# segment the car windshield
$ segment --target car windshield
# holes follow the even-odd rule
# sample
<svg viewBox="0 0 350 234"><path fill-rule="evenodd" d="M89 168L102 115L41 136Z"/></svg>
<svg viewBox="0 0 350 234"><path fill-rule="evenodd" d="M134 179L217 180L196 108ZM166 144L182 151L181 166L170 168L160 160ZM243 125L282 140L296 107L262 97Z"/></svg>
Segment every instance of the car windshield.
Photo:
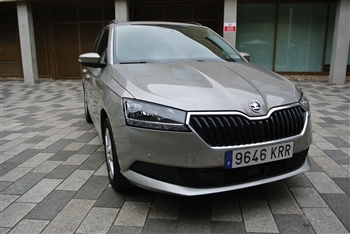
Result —
<svg viewBox="0 0 350 234"><path fill-rule="evenodd" d="M215 33L207 28L194 26L182 25L172 25L134 25L116 26L115 35L115 44L114 59L115 63L135 63L158 62L196 61L220 61L237 62L242 60L238 53Z"/></svg>

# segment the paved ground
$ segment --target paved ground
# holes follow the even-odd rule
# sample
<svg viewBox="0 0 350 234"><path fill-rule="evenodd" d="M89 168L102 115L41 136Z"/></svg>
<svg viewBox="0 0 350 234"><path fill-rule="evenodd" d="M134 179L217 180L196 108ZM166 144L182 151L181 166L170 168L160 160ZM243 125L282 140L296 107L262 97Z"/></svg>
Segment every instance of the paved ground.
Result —
<svg viewBox="0 0 350 234"><path fill-rule="evenodd" d="M87 124L84 119L82 87L80 81L45 81L32 85L24 84L19 81L4 81L0 83L1 113L1 160L0 233L8 233L145 233L338 233L349 233L350 227L350 98L350 84L343 86L332 86L325 83L315 83L298 82L312 103L312 117L314 133L314 141L309 153L313 163L312 170L301 175L282 181L252 188L208 196L192 197L180 197L155 193L136 188L124 193L117 193L110 186L108 181L101 142L91 124Z"/></svg>

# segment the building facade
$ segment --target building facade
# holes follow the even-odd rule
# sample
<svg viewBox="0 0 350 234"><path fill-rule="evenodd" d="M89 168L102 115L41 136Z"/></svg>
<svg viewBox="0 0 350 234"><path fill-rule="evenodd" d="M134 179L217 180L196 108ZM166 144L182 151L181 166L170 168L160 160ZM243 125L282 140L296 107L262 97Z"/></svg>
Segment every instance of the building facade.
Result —
<svg viewBox="0 0 350 234"><path fill-rule="evenodd" d="M350 74L349 40L350 42L349 17L350 5L349 0L298 1L274 0L270 1L252 0L86 0L82 1L52 0L32 0L24 1L0 0L1 17L0 22L0 77L23 77L26 82L34 82L41 78L68 79L81 77L81 68L77 60L79 54L89 52L99 31L114 18L120 22L153 20L153 21L197 22L209 27L221 35L239 51L251 54L251 62L284 75L294 75L329 76L329 83L341 84L345 82L345 76Z"/></svg>

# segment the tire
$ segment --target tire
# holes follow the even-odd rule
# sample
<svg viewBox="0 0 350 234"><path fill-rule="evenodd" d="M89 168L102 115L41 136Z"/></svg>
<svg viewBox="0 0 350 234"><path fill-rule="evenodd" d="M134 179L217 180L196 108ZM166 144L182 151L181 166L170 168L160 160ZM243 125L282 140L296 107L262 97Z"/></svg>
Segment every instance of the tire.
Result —
<svg viewBox="0 0 350 234"><path fill-rule="evenodd" d="M92 120L90 115L88 106L87 101L85 89L84 90L84 109L86 122L91 123L92 123Z"/></svg>
<svg viewBox="0 0 350 234"><path fill-rule="evenodd" d="M112 130L111 125L108 118L107 118L104 123L103 130L103 140L105 152L105 156L108 174L109 180L112 186L115 190L122 190L129 189L131 186L130 182L121 174L118 159L116 152L115 144Z"/></svg>

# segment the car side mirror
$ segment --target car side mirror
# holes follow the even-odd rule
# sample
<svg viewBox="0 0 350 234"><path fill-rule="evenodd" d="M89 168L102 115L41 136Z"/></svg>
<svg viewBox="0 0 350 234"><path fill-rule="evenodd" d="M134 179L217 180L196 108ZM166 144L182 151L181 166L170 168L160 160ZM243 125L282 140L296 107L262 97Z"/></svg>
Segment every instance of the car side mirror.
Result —
<svg viewBox="0 0 350 234"><path fill-rule="evenodd" d="M240 55L244 57L247 61L250 61L250 54L244 52L240 52Z"/></svg>
<svg viewBox="0 0 350 234"><path fill-rule="evenodd" d="M103 68L107 65L104 63L100 63L100 55L97 53L92 52L90 53L85 53L80 55L78 59L79 63L83 66L90 67L99 68Z"/></svg>

